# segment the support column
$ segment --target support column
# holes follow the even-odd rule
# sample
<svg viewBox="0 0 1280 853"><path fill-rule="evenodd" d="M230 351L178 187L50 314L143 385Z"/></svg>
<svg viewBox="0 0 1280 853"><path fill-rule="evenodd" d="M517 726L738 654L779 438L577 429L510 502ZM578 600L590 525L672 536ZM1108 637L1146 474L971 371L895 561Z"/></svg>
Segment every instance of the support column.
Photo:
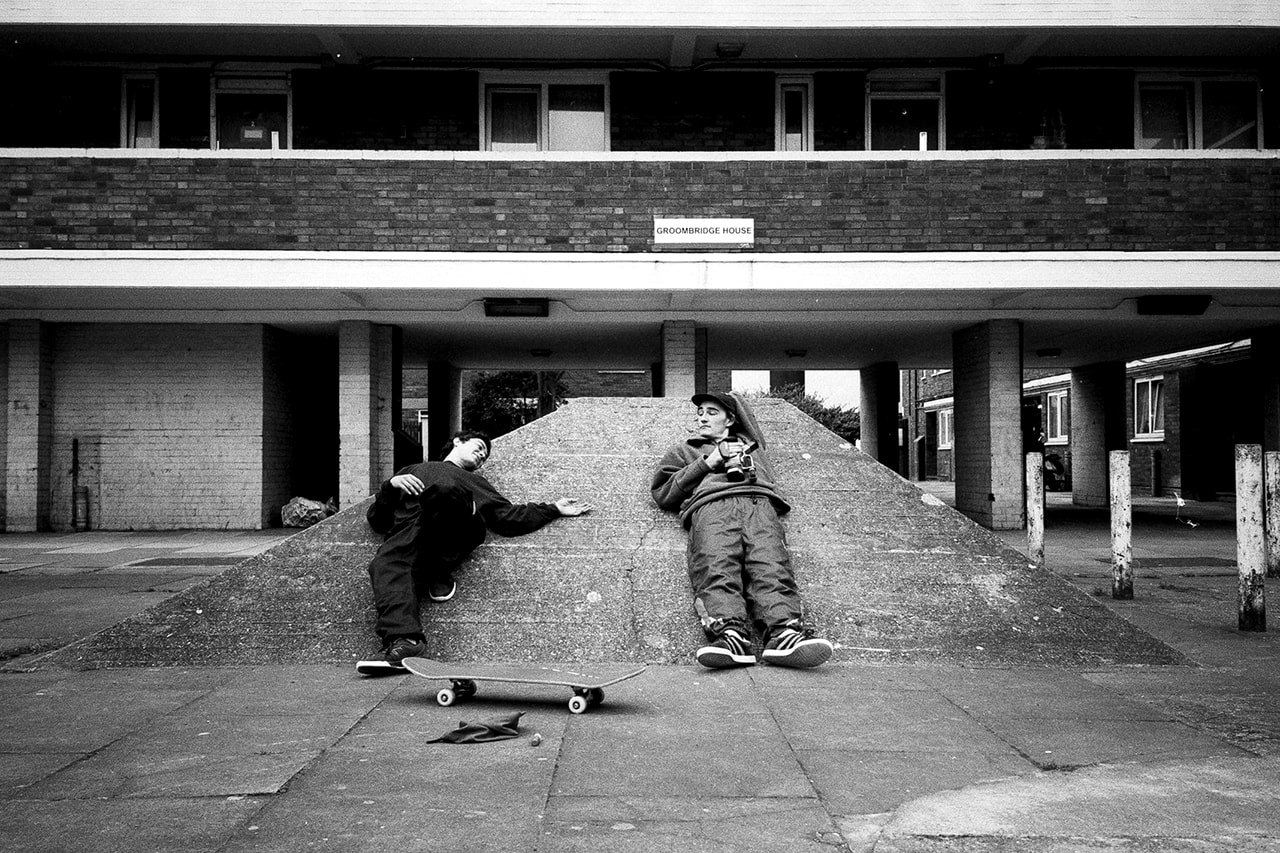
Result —
<svg viewBox="0 0 1280 853"><path fill-rule="evenodd" d="M776 391L784 387L797 385L804 389L805 383L805 372L803 369L799 370L770 369L769 374L769 386L771 391Z"/></svg>
<svg viewBox="0 0 1280 853"><path fill-rule="evenodd" d="M664 321L661 330L662 371L661 397L688 397L707 390L707 345L706 330L697 328L693 320Z"/></svg>
<svg viewBox="0 0 1280 853"><path fill-rule="evenodd" d="M1124 362L1105 362L1074 368L1071 373L1070 405L1070 428L1072 502L1077 506L1106 507L1109 501L1109 452L1127 449L1126 416L1126 371Z"/></svg>
<svg viewBox="0 0 1280 853"><path fill-rule="evenodd" d="M956 508L989 529L1022 529L1025 520L1023 445L1021 425L1022 333L1021 323L1011 320L995 320L957 331L953 337L954 420Z"/></svg>
<svg viewBox="0 0 1280 853"><path fill-rule="evenodd" d="M462 427L462 404L461 369L447 362L433 361L428 364L428 421L423 450L425 460L437 460L441 449Z"/></svg>
<svg viewBox="0 0 1280 853"><path fill-rule="evenodd" d="M898 441L900 380L897 362L880 362L860 369L860 434L861 450L888 468L897 471L899 466L899 450Z"/></svg>
<svg viewBox="0 0 1280 853"><path fill-rule="evenodd" d="M362 321L344 321L339 324L339 504L342 509L356 504L377 490L383 480L391 475L394 464L394 430L401 414L393 408L394 386L393 375L400 367L394 364L393 327Z"/></svg>
<svg viewBox="0 0 1280 853"><path fill-rule="evenodd" d="M1261 442L1264 452L1280 452L1280 328L1273 327L1255 332L1251 338L1251 359L1259 394L1259 401L1262 408L1262 421Z"/></svg>
<svg viewBox="0 0 1280 853"><path fill-rule="evenodd" d="M34 320L11 320L8 325L7 394L7 412L5 460L5 531L10 532L27 532L49 529L53 424L53 349L50 330L43 322Z"/></svg>

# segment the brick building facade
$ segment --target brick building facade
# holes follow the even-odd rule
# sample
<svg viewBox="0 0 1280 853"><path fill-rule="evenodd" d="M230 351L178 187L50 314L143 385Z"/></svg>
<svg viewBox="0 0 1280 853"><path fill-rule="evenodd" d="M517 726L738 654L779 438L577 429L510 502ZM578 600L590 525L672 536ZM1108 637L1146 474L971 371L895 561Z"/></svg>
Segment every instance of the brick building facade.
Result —
<svg viewBox="0 0 1280 853"><path fill-rule="evenodd" d="M1235 434L1280 446L1280 94L1280 12L1261 3L1230 13L1188 0L1086 9L1056 2L738 3L731 9L586 2L568 20L551 4L508 3L501 18L461 0L407 6L385 0L259 4L0 0L0 104L12 119L0 123L0 365L8 403L1 418L0 522L7 531L73 527L260 527L291 494L358 502L401 460L422 452L403 417L429 409L428 447L457 427L466 377L487 369L574 371L601 392L685 396L734 370L861 370L863 450L899 467L899 372L951 365L955 404L948 428L965 440L923 455L933 475L956 478L960 509L993 528L1021 524L1022 381L1048 351L1071 380L1070 474L1078 496L1095 495L1100 455L1125 429L1124 364L1175 351L1251 339L1251 396ZM1179 372L1161 391L1185 414L1222 384L1218 374ZM710 235L730 225L746 237L676 240L658 226L673 221ZM1162 472L1187 470L1186 446L1161 449Z"/></svg>

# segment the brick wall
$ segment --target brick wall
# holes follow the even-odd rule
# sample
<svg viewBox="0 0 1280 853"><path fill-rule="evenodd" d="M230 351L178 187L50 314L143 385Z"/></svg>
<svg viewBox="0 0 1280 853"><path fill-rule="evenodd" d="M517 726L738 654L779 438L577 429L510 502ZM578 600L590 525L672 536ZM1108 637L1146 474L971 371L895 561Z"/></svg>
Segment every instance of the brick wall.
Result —
<svg viewBox="0 0 1280 853"><path fill-rule="evenodd" d="M9 340L7 323L0 323L0 387L5 389L4 405L0 410L0 530L4 530L4 522L7 516L8 470L8 423L10 404L8 389Z"/></svg>
<svg viewBox="0 0 1280 853"><path fill-rule="evenodd" d="M649 251L654 215L754 217L757 252L1132 250L1280 250L1280 159L1147 160L661 161L312 160L281 158L131 158L19 157L6 159L0 174L0 248L414 251Z"/></svg>
<svg viewBox="0 0 1280 853"><path fill-rule="evenodd" d="M209 528L251 529L261 526L263 498L263 331L256 325L221 325L66 324L55 327L54 409L58 414L53 437L52 524L57 529L71 526L71 441L79 439L81 484L90 489L90 520L95 529L176 529Z"/></svg>

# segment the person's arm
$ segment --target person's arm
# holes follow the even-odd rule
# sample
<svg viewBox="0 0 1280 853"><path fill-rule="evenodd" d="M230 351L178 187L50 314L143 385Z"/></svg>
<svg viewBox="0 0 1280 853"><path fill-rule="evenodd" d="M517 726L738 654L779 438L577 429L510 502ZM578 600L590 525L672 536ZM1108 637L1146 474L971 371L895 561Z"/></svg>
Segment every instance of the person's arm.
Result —
<svg viewBox="0 0 1280 853"><path fill-rule="evenodd" d="M395 521L395 512L402 494L420 494L425 486L418 477L410 473L412 466L405 468L383 483L376 494L374 503L370 505L366 515L369 525L375 532L384 533L390 531Z"/></svg>
<svg viewBox="0 0 1280 853"><path fill-rule="evenodd" d="M717 447L704 457L687 445L671 448L663 458L651 482L651 493L656 504L664 510L678 510L708 474L723 468L723 460Z"/></svg>
<svg viewBox="0 0 1280 853"><path fill-rule="evenodd" d="M519 504L513 504L480 475L474 475L473 491L477 509L489 529L495 533L509 537L522 535L533 532L563 515L576 515L591 509L586 505L579 505L575 502L569 503L570 499L562 499L568 512L563 512L559 503L530 502Z"/></svg>

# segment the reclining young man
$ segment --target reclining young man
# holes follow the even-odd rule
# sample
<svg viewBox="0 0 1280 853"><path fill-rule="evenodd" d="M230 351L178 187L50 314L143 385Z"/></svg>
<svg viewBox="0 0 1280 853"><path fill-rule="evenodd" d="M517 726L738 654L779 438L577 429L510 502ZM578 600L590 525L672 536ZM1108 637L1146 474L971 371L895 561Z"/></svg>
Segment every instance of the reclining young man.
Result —
<svg viewBox="0 0 1280 853"><path fill-rule="evenodd" d="M426 645L419 614L419 598L442 602L452 598L457 588L452 573L484 540L489 529L502 536L526 535L561 517L582 515L593 508L568 497L549 503L512 504L478 471L491 453L490 437L471 430L455 434L443 459L407 466L383 483L366 515L372 528L387 535L368 569L377 610L376 631L384 646L379 661L361 661L359 670L395 673L406 672L401 662L406 658L426 655Z"/></svg>
<svg viewBox="0 0 1280 853"><path fill-rule="evenodd" d="M695 395L697 435L668 449L651 483L652 496L659 507L677 512L688 531L688 572L695 596L695 607L709 642L695 652L698 663L715 668L756 664L757 660L750 640L749 613L768 630L761 656L766 663L803 668L818 666L830 658L834 646L803 623L803 609L779 516L791 509L778 490L775 474L764 451L764 440L744 399L737 394L709 393Z"/></svg>

